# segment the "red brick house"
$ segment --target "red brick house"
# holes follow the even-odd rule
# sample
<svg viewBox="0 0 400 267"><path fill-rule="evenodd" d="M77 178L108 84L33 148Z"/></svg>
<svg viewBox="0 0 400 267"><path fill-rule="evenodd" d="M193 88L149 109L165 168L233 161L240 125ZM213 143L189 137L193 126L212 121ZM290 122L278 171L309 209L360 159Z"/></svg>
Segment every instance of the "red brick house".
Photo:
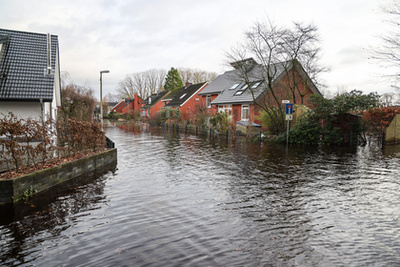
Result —
<svg viewBox="0 0 400 267"><path fill-rule="evenodd" d="M154 116L164 108L166 102L161 101L163 98L167 96L170 92L165 91L161 91L151 95L141 103L144 105L140 108L141 110L141 117L150 119Z"/></svg>
<svg viewBox="0 0 400 267"><path fill-rule="evenodd" d="M205 88L206 88L209 83L205 82L192 85L194 84L187 83L184 87L177 89L170 94L174 96L173 99L168 102L165 107L168 108L168 107L180 110L182 116L182 120L190 121L194 119L197 111L202 105L201 98L198 94ZM164 98L165 102L170 96L168 96Z"/></svg>
<svg viewBox="0 0 400 267"><path fill-rule="evenodd" d="M219 112L228 113L231 118L233 128L238 122L250 124L252 123L261 124L257 117L262 109L256 104L272 106L277 105L269 88L266 76L270 78L275 96L280 104L282 100L290 100L291 103L309 105L309 96L312 94L320 94L320 93L303 68L297 60L278 63L272 65L267 68L257 63L251 58L238 62L232 63L234 70L228 71L216 78L213 82L198 95L202 97L202 103L208 107L210 115ZM294 93L287 89L289 84L295 84L297 88ZM243 66L238 66L241 64L246 64L246 74L241 70ZM268 69L270 76L264 73Z"/></svg>
<svg viewBox="0 0 400 267"><path fill-rule="evenodd" d="M120 102L111 109L111 112L120 113L132 114L135 112L140 112L140 108L142 107L142 102L143 102L142 98L139 97L137 93L135 93L133 99L124 99L120 101Z"/></svg>

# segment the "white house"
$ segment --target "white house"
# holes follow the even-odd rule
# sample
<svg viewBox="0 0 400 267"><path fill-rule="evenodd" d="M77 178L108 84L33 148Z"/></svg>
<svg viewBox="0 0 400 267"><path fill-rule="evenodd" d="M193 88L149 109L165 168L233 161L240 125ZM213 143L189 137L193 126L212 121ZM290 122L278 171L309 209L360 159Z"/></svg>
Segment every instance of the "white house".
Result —
<svg viewBox="0 0 400 267"><path fill-rule="evenodd" d="M60 73L59 52L58 37L55 35L0 29L0 113L6 114L10 111L19 117L26 118L31 117L38 120L41 119L56 118L57 110L61 104L60 89Z"/></svg>

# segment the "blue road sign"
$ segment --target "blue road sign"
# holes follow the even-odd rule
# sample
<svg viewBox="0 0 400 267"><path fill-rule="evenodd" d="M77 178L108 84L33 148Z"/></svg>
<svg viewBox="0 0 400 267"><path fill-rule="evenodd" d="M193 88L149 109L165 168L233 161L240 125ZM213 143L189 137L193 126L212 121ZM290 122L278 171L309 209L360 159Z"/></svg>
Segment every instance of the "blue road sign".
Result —
<svg viewBox="0 0 400 267"><path fill-rule="evenodd" d="M293 114L293 103L287 103L286 106L286 114L289 114L287 115L292 114Z"/></svg>

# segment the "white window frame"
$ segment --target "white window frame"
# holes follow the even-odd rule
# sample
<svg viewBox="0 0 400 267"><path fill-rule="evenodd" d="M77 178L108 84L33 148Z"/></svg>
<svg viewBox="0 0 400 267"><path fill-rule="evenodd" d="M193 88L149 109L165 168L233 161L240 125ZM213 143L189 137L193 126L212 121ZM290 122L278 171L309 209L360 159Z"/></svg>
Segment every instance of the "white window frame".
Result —
<svg viewBox="0 0 400 267"><path fill-rule="evenodd" d="M218 108L218 112L227 113L228 115L229 120L231 121L232 119L232 105L219 105Z"/></svg>
<svg viewBox="0 0 400 267"><path fill-rule="evenodd" d="M242 105L241 108L241 121L249 121L250 113L250 109L249 105Z"/></svg>

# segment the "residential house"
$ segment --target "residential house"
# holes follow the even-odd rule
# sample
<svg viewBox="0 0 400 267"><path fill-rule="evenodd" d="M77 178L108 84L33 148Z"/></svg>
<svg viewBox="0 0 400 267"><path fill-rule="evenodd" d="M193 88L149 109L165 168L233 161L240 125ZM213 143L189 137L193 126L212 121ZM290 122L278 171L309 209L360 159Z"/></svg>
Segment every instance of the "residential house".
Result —
<svg viewBox="0 0 400 267"><path fill-rule="evenodd" d="M171 91L161 99L162 103L163 103L163 107L166 107L168 103L172 101L176 96L177 95L181 92L181 89L182 91L184 87L180 87L182 88L179 88L175 90ZM188 82L185 86L185 87L188 86Z"/></svg>
<svg viewBox="0 0 400 267"><path fill-rule="evenodd" d="M170 92L166 91L160 91L158 92L153 94L148 97L147 99L143 100L143 105L141 108L141 116L144 118L151 118L157 114L164 107L166 102L161 101L163 98L167 96Z"/></svg>
<svg viewBox="0 0 400 267"><path fill-rule="evenodd" d="M30 117L37 120L41 119L56 118L58 109L61 105L60 88L60 74L59 51L58 37L56 35L0 29L0 113L7 114L9 111L21 118L26 118Z"/></svg>
<svg viewBox="0 0 400 267"><path fill-rule="evenodd" d="M230 78L234 75L235 71L236 70L230 70L232 71L228 71L223 74L218 76L203 90L198 94L201 98L201 104L207 108L207 113L210 115L216 114L218 111L218 106L210 104L227 88L231 88L230 87L235 84L235 82Z"/></svg>
<svg viewBox="0 0 400 267"><path fill-rule="evenodd" d="M121 113L132 114L136 112L140 112L140 109L142 106L143 99L141 97L140 98L136 92L133 99L124 99L122 100L117 104L113 107L111 108L110 112Z"/></svg>
<svg viewBox="0 0 400 267"><path fill-rule="evenodd" d="M163 99L170 99L172 93L173 97L172 100L168 101L165 107L168 108L168 107L180 110L182 116L182 120L190 121L195 119L196 113L202 106L201 98L198 94L205 88L206 88L209 83L205 82L203 83L193 84L187 83L185 86L175 90L169 95Z"/></svg>
<svg viewBox="0 0 400 267"><path fill-rule="evenodd" d="M276 98L280 104L282 100L290 100L293 104L293 98L296 97L296 104L309 104L308 96L320 93L298 61L292 61L277 63L267 67L257 63L254 59L251 58L238 62L231 63L235 70L228 71L223 74L218 76L210 85L199 94L202 98L202 103L207 106L211 114L218 112L228 113L235 128L238 123L250 125L261 124L257 117L261 110L258 104L263 105L278 105L274 98ZM294 93L289 90L287 84L295 81L297 88ZM274 91L274 96L268 88L269 81ZM267 69L269 71L269 75L264 74Z"/></svg>

